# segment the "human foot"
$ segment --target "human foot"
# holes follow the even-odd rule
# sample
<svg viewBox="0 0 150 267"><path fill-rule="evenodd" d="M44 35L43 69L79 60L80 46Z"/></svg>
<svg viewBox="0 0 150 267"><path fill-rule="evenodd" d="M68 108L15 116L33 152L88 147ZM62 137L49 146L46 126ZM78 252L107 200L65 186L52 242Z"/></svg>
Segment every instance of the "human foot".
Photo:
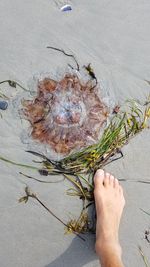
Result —
<svg viewBox="0 0 150 267"><path fill-rule="evenodd" d="M121 251L118 238L118 234L121 216L125 204L125 200L123 194L123 190L118 181L115 177L108 173L104 173L104 171L100 169L96 173L94 177L94 182L95 186L94 193L96 208L97 217L96 232L96 251L99 256L100 252L111 246L115 252L115 250L121 255Z"/></svg>

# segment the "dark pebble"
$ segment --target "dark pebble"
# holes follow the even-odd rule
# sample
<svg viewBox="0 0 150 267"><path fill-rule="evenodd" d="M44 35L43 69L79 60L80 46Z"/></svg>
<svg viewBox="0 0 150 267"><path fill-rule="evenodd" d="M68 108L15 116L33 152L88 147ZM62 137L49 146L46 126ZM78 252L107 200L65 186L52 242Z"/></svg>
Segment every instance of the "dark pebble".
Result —
<svg viewBox="0 0 150 267"><path fill-rule="evenodd" d="M0 101L0 109L2 110L6 110L8 106L8 103L5 101Z"/></svg>

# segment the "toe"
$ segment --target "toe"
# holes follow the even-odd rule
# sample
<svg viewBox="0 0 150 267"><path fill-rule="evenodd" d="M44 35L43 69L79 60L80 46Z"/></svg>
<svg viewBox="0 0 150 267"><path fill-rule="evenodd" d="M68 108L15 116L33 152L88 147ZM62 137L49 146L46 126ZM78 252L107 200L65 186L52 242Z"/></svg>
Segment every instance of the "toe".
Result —
<svg viewBox="0 0 150 267"><path fill-rule="evenodd" d="M111 186L114 186L114 177L115 176L111 175L110 176L109 182Z"/></svg>
<svg viewBox="0 0 150 267"><path fill-rule="evenodd" d="M119 182L117 178L114 178L114 186L115 188L119 188Z"/></svg>
<svg viewBox="0 0 150 267"><path fill-rule="evenodd" d="M110 174L108 173L105 174L104 182L104 186L107 187L110 183Z"/></svg>
<svg viewBox="0 0 150 267"><path fill-rule="evenodd" d="M122 196L123 194L123 189L121 185L119 185L119 192Z"/></svg>
<svg viewBox="0 0 150 267"><path fill-rule="evenodd" d="M103 186L104 178L104 171L102 169L98 169L100 170L97 170L94 176L94 180L95 188Z"/></svg>

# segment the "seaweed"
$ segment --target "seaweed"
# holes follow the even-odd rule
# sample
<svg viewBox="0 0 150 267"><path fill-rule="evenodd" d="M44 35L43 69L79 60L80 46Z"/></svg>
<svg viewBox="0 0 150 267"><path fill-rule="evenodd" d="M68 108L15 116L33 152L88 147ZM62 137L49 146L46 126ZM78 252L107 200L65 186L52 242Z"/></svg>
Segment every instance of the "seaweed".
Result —
<svg viewBox="0 0 150 267"><path fill-rule="evenodd" d="M36 181L42 183L58 183L64 181L65 178L62 179L57 181L47 181L38 179L29 175L25 174L21 172L18 173L25 177Z"/></svg>
<svg viewBox="0 0 150 267"><path fill-rule="evenodd" d="M139 251L141 255L146 267L150 267L150 264L149 264L147 259L143 252L142 248L139 246L138 249L139 247Z"/></svg>
<svg viewBox="0 0 150 267"><path fill-rule="evenodd" d="M144 238L147 242L148 243L150 244L150 230L145 230L144 234ZM150 213L146 211L141 208L139 209L147 215L150 216Z"/></svg>
<svg viewBox="0 0 150 267"><path fill-rule="evenodd" d="M150 116L150 107L148 106L146 107L144 112L137 106L134 101L134 105L129 106L130 111L126 112L120 112L113 117L110 123L106 129L105 129L103 134L98 143L90 146L78 152L74 153L63 159L59 163L59 164L63 170L68 171L75 173L94 173L98 168L103 167L113 161L116 154L120 153L122 155L118 159L123 156L121 149L124 145L128 143L131 138L140 132L147 127L148 119Z"/></svg>
<svg viewBox="0 0 150 267"><path fill-rule="evenodd" d="M24 87L19 83L15 81L11 80L3 80L5 81L1 81L0 84L7 83L8 83L10 87L16 88L17 86L24 90L25 91L30 91ZM5 97L6 97L6 96L5 95Z"/></svg>
<svg viewBox="0 0 150 267"><path fill-rule="evenodd" d="M82 236L78 234L74 228L73 229L72 225L69 225L67 224L56 215L42 202L36 194L32 192L28 186L27 187L26 185L25 190L26 195L22 197L18 200L19 202L20 203L25 202L23 203L27 203L29 199L29 198L33 198L34 199L45 209L57 220L62 224L69 230L67 231L71 230L72 232L73 233L78 237L84 241L86 240L82 237Z"/></svg>
<svg viewBox="0 0 150 267"><path fill-rule="evenodd" d="M86 66L85 64L84 67L87 71L90 77L95 80L95 85L90 89L93 89L97 86L98 82L97 78L92 67L91 68L91 63L90 63Z"/></svg>
<svg viewBox="0 0 150 267"><path fill-rule="evenodd" d="M135 101L128 101L128 110L123 112L121 111L114 115L109 125L105 129L103 134L98 143L88 147L80 151L70 155L66 157L59 161L52 161L46 157L41 154L28 151L33 154L42 158L43 170L47 170L47 175L62 173L67 180L72 183L73 186L68 189L67 192L68 195L78 197L83 201L83 209L78 219L71 219L67 225L70 228L67 228L66 233L70 233L73 231L80 233L84 233L90 231L89 224L88 208L94 201L94 193L93 176L96 170L101 167L101 168L115 160L124 157L121 149L124 145L128 144L129 140L136 135L146 128L148 124L148 119L150 116L150 107L148 106L145 107L144 111L139 107ZM126 182L130 181L134 182L150 184L150 181L119 179L122 181ZM120 156L113 158L120 153Z"/></svg>
<svg viewBox="0 0 150 267"><path fill-rule="evenodd" d="M86 212L83 210L80 215L78 219L77 220L75 219L71 219L67 224L66 230L65 233L68 234L76 232L77 233L83 233L81 234L88 232L89 232L89 220L87 212Z"/></svg>
<svg viewBox="0 0 150 267"><path fill-rule="evenodd" d="M72 219L67 223L64 222L57 216L38 198L36 194L30 191L29 187L24 188L26 195L20 198L18 202L27 202L29 198L33 198L54 217L65 226L66 233L73 233L83 240L85 239L79 234L92 231L89 226L90 222L88 211L89 206L94 205L94 185L93 178L97 169L102 168L111 163L124 157L122 150L123 146L128 144L131 139L145 129L149 128L150 108L150 95L146 100L142 106L139 101L131 100L126 101L126 109L124 110L118 105L113 109L112 116L109 123L103 132L103 133L97 143L86 147L79 151L71 154L58 161L53 160L42 154L31 150L25 151L36 157L39 157L41 161L33 161L41 165L36 167L30 165L19 163L1 156L0 155L0 160L19 167L26 168L37 171L42 176L54 175L54 181L39 179L30 175L25 174L21 171L20 174L28 179L31 179L41 183L55 183L63 181L66 178L72 186L68 188L67 195L81 199L83 205L81 213L77 219ZM91 64L86 65L83 66L92 80L95 80L95 84L92 88L90 84L90 90L96 88L98 81ZM80 67L76 57L72 54L67 53L62 49L51 46L47 46L47 48L63 53L64 55L73 59L76 65L76 70L79 71ZM20 84L12 80L5 80L0 82L0 84L7 83L14 88L18 86L24 90L29 91ZM134 182L150 184L150 181L120 179L120 181L127 182ZM140 247L139 250L147 267L148 265L145 257ZM56 175L61 174L65 177L61 180L55 180ZM8 97L0 93L0 97L6 98ZM36 126L40 121L41 120L36 120ZM143 210L142 211L149 215L148 213ZM150 85L149 81L146 82Z"/></svg>
<svg viewBox="0 0 150 267"><path fill-rule="evenodd" d="M144 236L145 235L144 237L146 241L150 244L150 230L145 230Z"/></svg>
<svg viewBox="0 0 150 267"><path fill-rule="evenodd" d="M33 151L26 151L36 156L41 157L42 161L43 169L47 171L47 175L56 173L69 174L75 175L80 173L81 174L94 174L97 169L105 166L110 163L123 157L122 148L124 145L128 144L129 140L146 128L148 128L148 120L150 116L150 106L145 107L144 111L139 107L135 101L129 101L128 111L121 111L113 116L113 117L109 124L104 131L98 143L94 144L83 149L78 152L71 154L59 161L55 161L48 158L44 155ZM149 180L144 183L149 183ZM137 181L142 183L143 181Z"/></svg>
<svg viewBox="0 0 150 267"><path fill-rule="evenodd" d="M63 49L61 49L51 46L47 46L48 49L52 49L63 53L65 56L72 57L76 64L77 71L81 70L80 69L79 63L78 62L73 54L66 53Z"/></svg>
<svg viewBox="0 0 150 267"><path fill-rule="evenodd" d="M150 216L150 213L146 211L141 208L140 209L140 210L149 216Z"/></svg>
<svg viewBox="0 0 150 267"><path fill-rule="evenodd" d="M40 168L33 166L24 164L15 162L6 158L2 156L0 156L0 160L8 163L16 166L30 169L34 170L38 170Z"/></svg>
<svg viewBox="0 0 150 267"><path fill-rule="evenodd" d="M150 116L150 105L144 106L144 110L134 101L128 101L128 107L126 111L120 111L112 117L112 119L104 131L98 143L87 147L80 151L72 154L59 161L50 160L47 156L31 150L25 152L33 154L36 157L40 157L40 162L33 161L41 165L36 167L15 162L0 156L0 159L8 163L21 167L32 169L38 171L41 176L45 176L62 174L72 185L67 191L67 195L81 199L83 204L82 211L78 219L78 220L73 219L69 221L66 227L68 227L66 232L77 231L85 233L86 231L90 231L89 226L88 228L89 222L88 209L90 205L94 203L94 190L93 177L95 172L98 168L102 168L108 164L123 157L122 148L124 145L128 144L129 140L148 127L148 120ZM60 182L63 180L54 180L52 181L40 179L34 177L20 172L20 174L29 179L31 179L41 183L47 183ZM120 179L120 181L127 182L134 182L150 184L150 180L136 180ZM141 210L149 215L148 213L143 210Z"/></svg>

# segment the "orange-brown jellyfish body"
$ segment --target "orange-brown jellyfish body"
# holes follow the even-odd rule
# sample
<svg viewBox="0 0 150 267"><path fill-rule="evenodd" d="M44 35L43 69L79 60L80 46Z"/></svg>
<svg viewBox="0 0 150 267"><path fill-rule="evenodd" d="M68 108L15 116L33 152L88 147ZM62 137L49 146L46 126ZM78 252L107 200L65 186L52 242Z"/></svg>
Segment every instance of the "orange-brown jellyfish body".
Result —
<svg viewBox="0 0 150 267"><path fill-rule="evenodd" d="M37 86L37 96L32 100L26 100L22 101L24 117L30 122L32 130L31 134L32 138L42 143L50 146L56 153L67 154L74 149L86 146L97 141L100 133L101 128L106 121L107 120L108 108L98 96L95 89L92 89L92 82L81 82L79 78L76 74L67 74L60 81L56 81L50 78L44 78L43 80L39 80Z"/></svg>

